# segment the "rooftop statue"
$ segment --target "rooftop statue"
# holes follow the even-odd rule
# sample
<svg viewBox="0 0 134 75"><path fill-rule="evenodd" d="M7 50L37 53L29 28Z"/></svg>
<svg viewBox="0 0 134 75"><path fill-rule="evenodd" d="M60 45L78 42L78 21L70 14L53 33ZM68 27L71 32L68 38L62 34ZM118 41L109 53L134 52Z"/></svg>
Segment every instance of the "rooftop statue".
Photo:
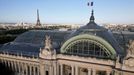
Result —
<svg viewBox="0 0 134 75"><path fill-rule="evenodd" d="M129 43L127 51L127 55L124 61L124 64L128 66L134 67L134 63L133 65L134 59L134 40L130 40Z"/></svg>
<svg viewBox="0 0 134 75"><path fill-rule="evenodd" d="M127 53L129 55L133 55L134 53L134 40L131 40L130 39L128 48Z"/></svg>
<svg viewBox="0 0 134 75"><path fill-rule="evenodd" d="M47 49L49 52L52 48L52 42L50 36L46 35L45 38L46 36L45 41L45 47L44 45L45 49Z"/></svg>

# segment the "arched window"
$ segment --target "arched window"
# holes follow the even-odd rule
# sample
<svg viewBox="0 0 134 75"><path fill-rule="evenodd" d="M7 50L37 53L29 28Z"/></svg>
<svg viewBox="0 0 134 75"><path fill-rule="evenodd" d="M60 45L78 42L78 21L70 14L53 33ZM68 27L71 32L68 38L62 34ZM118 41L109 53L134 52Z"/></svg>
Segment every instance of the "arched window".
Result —
<svg viewBox="0 0 134 75"><path fill-rule="evenodd" d="M106 58L110 56L109 55L107 52L106 48L104 46L97 42L93 40L88 40L90 39L86 40L88 39L82 39L84 40L79 40L75 41L69 45L66 49L65 55L66 54L76 55L85 56L89 56L102 57Z"/></svg>

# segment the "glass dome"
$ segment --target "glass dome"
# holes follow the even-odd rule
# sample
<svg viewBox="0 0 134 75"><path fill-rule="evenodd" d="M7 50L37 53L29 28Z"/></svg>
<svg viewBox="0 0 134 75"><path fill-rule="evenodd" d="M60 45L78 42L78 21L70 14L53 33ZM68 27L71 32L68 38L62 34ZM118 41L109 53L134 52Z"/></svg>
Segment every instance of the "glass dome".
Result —
<svg viewBox="0 0 134 75"><path fill-rule="evenodd" d="M62 46L61 51L63 53L78 55L91 56L103 57L105 56L110 57L112 56L110 56L106 53L108 52L112 52L110 51L114 52L112 54L108 53L113 56L112 57L115 57L116 55L116 54L120 56L124 56L125 53L124 52L121 48L120 46L114 37L111 32L104 28L96 24L94 20L95 20L94 16L93 12L94 14L93 10L90 18L90 22L86 25L78 29L74 32L69 35L66 40ZM83 40L81 39L86 38L90 39L88 40L95 40L96 42L97 43L93 42L90 41L90 42L86 40L87 41L79 42L75 43L74 41L76 41L76 39L79 40ZM101 53L102 50L103 54L102 55L100 54L101 55L96 55L96 53ZM91 48L93 47L91 45L95 46L95 49ZM77 38L77 35L79 39L75 38L76 36ZM90 49L91 50L94 50L92 51L91 52L90 54ZM89 53L87 53L83 51L87 51ZM88 35L84 37L83 37L83 36L84 35ZM77 48L78 46L76 45L79 45L79 48ZM104 46L104 42L105 40L105 44ZM72 46L69 45L72 44ZM82 38L79 37L82 37L84 38ZM91 46L91 47L87 47L90 46ZM78 52L81 51L83 52ZM73 39L74 37L75 39ZM72 41L69 41L70 40ZM73 42L73 45L72 43ZM86 48L83 48L84 47ZM107 49L107 52L106 51Z"/></svg>

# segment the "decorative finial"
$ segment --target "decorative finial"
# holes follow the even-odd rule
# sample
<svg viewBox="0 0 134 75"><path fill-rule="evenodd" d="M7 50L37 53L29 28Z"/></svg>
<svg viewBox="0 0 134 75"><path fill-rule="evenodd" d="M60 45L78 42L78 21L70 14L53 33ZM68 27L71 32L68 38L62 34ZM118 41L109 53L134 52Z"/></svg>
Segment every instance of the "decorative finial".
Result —
<svg viewBox="0 0 134 75"><path fill-rule="evenodd" d="M94 10L92 10L91 17L90 18L90 22L94 22L95 18L94 17Z"/></svg>

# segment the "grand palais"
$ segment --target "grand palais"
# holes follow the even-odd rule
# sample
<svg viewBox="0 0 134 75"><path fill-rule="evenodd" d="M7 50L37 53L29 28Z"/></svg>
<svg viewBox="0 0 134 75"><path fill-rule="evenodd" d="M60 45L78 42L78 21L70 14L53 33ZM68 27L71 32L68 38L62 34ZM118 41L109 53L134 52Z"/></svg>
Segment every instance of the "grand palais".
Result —
<svg viewBox="0 0 134 75"><path fill-rule="evenodd" d="M132 37L132 33L120 32L122 33L116 32L112 32L109 30L100 26L95 23L94 11L92 9L90 20L87 24L74 31L68 31L48 30L31 30L24 33L20 35L13 41L5 44L0 47L0 62L4 64L7 67L15 72L15 75L134 75L134 40L133 42L134 37ZM41 26L40 25L40 21L38 18L37 23L37 25Z"/></svg>

